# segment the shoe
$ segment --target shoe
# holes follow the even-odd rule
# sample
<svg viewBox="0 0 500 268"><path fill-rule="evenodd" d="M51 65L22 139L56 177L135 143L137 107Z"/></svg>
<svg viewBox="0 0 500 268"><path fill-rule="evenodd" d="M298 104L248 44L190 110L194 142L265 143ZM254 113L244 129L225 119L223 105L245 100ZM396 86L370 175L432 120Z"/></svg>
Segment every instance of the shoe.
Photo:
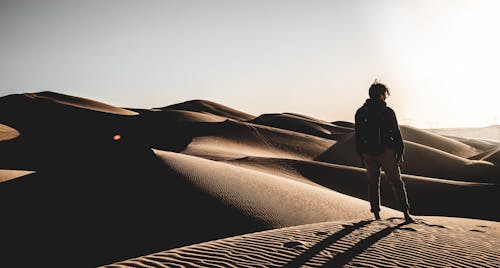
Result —
<svg viewBox="0 0 500 268"><path fill-rule="evenodd" d="M404 214L405 222L408 223L414 223L415 221L408 212L405 212Z"/></svg>

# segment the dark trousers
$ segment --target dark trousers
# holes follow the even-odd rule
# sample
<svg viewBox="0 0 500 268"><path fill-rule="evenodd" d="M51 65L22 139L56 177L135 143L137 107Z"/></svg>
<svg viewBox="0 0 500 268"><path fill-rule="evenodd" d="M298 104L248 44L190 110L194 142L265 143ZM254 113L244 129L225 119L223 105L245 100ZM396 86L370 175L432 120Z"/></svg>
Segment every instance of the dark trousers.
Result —
<svg viewBox="0 0 500 268"><path fill-rule="evenodd" d="M381 168L383 169L386 175L402 211L404 212L408 210L409 206L405 185L401 178L400 169L397 163L396 154L394 150L390 149L386 149L384 153L377 155L363 154L364 163L367 170L369 182L368 193L372 212L380 212L380 178Z"/></svg>

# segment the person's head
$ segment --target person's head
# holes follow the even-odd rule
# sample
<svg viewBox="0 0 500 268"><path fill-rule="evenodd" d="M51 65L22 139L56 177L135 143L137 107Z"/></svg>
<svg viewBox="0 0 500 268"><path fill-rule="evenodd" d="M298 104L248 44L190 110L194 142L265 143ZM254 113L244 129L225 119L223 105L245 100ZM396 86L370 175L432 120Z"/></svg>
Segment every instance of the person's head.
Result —
<svg viewBox="0 0 500 268"><path fill-rule="evenodd" d="M371 99L379 99L385 101L388 95L389 96L390 94L389 89L383 84L381 83L377 80L375 80L373 84L370 86L369 91L369 95Z"/></svg>

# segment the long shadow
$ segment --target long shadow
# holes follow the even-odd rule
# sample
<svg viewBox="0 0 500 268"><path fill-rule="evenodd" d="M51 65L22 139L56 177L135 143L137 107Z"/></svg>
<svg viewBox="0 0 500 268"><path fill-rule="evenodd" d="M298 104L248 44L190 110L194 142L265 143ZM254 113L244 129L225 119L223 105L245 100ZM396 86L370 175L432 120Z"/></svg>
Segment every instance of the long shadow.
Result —
<svg viewBox="0 0 500 268"><path fill-rule="evenodd" d="M361 221L349 226L345 226L345 228L326 238L319 242L308 250L304 252L300 255L296 257L296 258L282 267L290 268L295 267L299 267L304 264L311 259L320 252L325 249L332 244L338 241L347 235L358 229L359 229L368 224L374 220L364 220L366 221Z"/></svg>
<svg viewBox="0 0 500 268"><path fill-rule="evenodd" d="M324 267L342 267L362 252L367 249L378 241L392 233L395 230L407 224L407 222L404 222L392 227L388 227L361 240L358 243L348 250L344 252L336 254L331 260L324 265Z"/></svg>

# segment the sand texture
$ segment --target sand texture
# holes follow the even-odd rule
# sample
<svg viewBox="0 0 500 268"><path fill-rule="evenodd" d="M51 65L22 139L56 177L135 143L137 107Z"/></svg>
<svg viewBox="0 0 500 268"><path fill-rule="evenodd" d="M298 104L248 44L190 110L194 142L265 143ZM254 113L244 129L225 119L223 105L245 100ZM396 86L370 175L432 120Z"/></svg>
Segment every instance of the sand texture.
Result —
<svg viewBox="0 0 500 268"><path fill-rule="evenodd" d="M441 225L442 221L436 218L424 218L408 225L400 219L390 219L382 221L363 220L359 221L318 223L249 234L178 248L120 262L102 267L223 267L444 267L499 267L500 262L498 258L499 226L498 222L465 222L461 219L448 218L445 225Z"/></svg>
<svg viewBox="0 0 500 268"><path fill-rule="evenodd" d="M411 212L417 219L417 223L403 224L398 205L384 174L381 183L382 221L373 221L369 208L366 172L355 152L353 123L342 121L328 122L292 112L254 115L208 100L194 100L158 108L123 108L93 100L51 92L6 95L0 99L0 201L2 205L0 267L92 267L105 265L127 267L297 267L346 266L357 267L499 267L500 175L500 143L493 140L454 137L401 125L406 147L402 176L407 188Z"/></svg>

